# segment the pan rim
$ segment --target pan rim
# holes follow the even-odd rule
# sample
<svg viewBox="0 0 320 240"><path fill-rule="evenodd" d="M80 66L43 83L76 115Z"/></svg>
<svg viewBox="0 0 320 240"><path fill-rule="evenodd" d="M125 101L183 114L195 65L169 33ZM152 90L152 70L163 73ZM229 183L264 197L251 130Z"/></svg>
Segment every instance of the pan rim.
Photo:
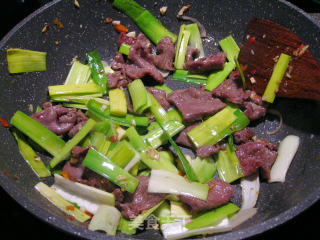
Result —
<svg viewBox="0 0 320 240"><path fill-rule="evenodd" d="M17 187L7 179L6 175L0 174L0 185L11 198L30 213L42 221L54 227L58 230L62 231L70 235L77 237L92 239L100 239L102 234L90 231L80 226L75 225L62 219L54 217L48 211L33 203L28 197L21 195ZM259 224L241 230L237 230L227 233L206 238L207 239L242 239L254 236L275 228L292 219L297 216L310 207L320 199L320 187L307 196L303 201L278 215ZM0 48L1 50L8 40L23 26L39 14L63 0L54 0L46 4L29 15L21 21L2 38L0 42ZM293 10L301 14L320 29L320 22L311 17L310 15L298 7L285 0L278 0L278 2L282 3ZM127 238L117 236L116 237L112 237L112 239L129 239ZM106 237L106 239L111 239L111 237Z"/></svg>

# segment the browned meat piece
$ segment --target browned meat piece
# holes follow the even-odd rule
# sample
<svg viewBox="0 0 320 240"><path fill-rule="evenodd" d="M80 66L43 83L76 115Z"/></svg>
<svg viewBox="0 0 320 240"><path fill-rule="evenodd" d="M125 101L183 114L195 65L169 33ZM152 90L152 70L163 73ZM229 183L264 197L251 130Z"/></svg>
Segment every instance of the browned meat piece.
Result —
<svg viewBox="0 0 320 240"><path fill-rule="evenodd" d="M308 48L304 53L297 51L304 48L302 40L287 28L269 20L263 19L254 19L249 22L240 52L239 57L239 62L247 67L245 74L247 87L252 90L260 94L263 94L271 75L277 58L283 53L291 56L291 60L287 71L280 85L277 96L282 97L314 99L320 101L320 65ZM255 81L251 82L249 78L253 77Z"/></svg>
<svg viewBox="0 0 320 240"><path fill-rule="evenodd" d="M255 172L261 167L262 173L264 178L270 178L270 169L275 160L277 156L277 146L273 145L267 139L263 139L255 142L248 142L237 147L236 154L238 158L242 168L244 175L247 176Z"/></svg>
<svg viewBox="0 0 320 240"><path fill-rule="evenodd" d="M168 110L170 107L170 103L167 101L166 96L166 92L163 90L151 87L147 87L146 90L153 95L162 107L166 110Z"/></svg>
<svg viewBox="0 0 320 240"><path fill-rule="evenodd" d="M76 111L73 109L69 108L65 108L60 105L56 105L54 106L49 102L43 104L43 110L40 112L32 114L31 117L36 120L43 125L53 132L58 135L61 135L68 132L76 123L77 118L76 115Z"/></svg>
<svg viewBox="0 0 320 240"><path fill-rule="evenodd" d="M84 172L82 176L82 180L80 182L87 185L103 190L108 192L112 192L118 187L110 181L104 177L89 169L90 168L85 168Z"/></svg>
<svg viewBox="0 0 320 240"><path fill-rule="evenodd" d="M194 124L189 126L179 133L179 134L175 141L176 143L187 147L194 148L193 144L192 143L192 142L187 135L187 131L188 132L200 124L200 122Z"/></svg>
<svg viewBox="0 0 320 240"><path fill-rule="evenodd" d="M234 133L233 132L234 141L235 143L240 144L249 142L254 135L255 135L253 131L249 128L247 127L243 129Z"/></svg>
<svg viewBox="0 0 320 240"><path fill-rule="evenodd" d="M125 63L123 56L121 53L117 52L112 62L111 67L113 70L118 71L123 69L123 66Z"/></svg>
<svg viewBox="0 0 320 240"><path fill-rule="evenodd" d="M225 148L225 144L223 143L217 143L213 145L204 145L196 149L196 154L201 158L205 158L210 156L214 154L217 154L220 150L224 150Z"/></svg>
<svg viewBox="0 0 320 240"><path fill-rule="evenodd" d="M266 108L262 106L260 106L252 102L245 102L244 105L246 109L244 112L249 119L252 120L258 119L262 117L266 114Z"/></svg>
<svg viewBox="0 0 320 240"><path fill-rule="evenodd" d="M125 70L125 62L123 57L121 53L117 52L115 56L111 65L111 66L114 71L113 73L107 73L108 81L108 88L118 88L122 86L126 86L132 81L126 77Z"/></svg>
<svg viewBox="0 0 320 240"><path fill-rule="evenodd" d="M193 197L184 195L179 195L180 200L182 201L184 205L190 212L192 214L218 207L226 203L230 200L234 193L233 187L231 185L224 181L219 179L214 179L207 183L210 186L208 194L208 197L206 201Z"/></svg>
<svg viewBox="0 0 320 240"><path fill-rule="evenodd" d="M120 48L121 44L124 43L129 45L133 45L136 41L137 40L132 37L127 36L124 32L121 32L118 39L118 48Z"/></svg>
<svg viewBox="0 0 320 240"><path fill-rule="evenodd" d="M175 47L170 37L166 36L167 37L162 38L157 45L157 51L158 55L156 55L155 60L155 65L159 68L164 70L173 71L174 71L173 62L173 61L175 54Z"/></svg>
<svg viewBox="0 0 320 240"><path fill-rule="evenodd" d="M133 79L141 78L145 75L148 75L155 79L157 82L162 83L164 81L162 76L154 64L154 58L152 54L152 49L150 41L146 38L144 34L139 34L136 43L132 45L128 58L132 61L133 64L130 64L125 67L126 75Z"/></svg>
<svg viewBox="0 0 320 240"><path fill-rule="evenodd" d="M68 136L71 137L72 137L77 134L79 130L82 129L82 128L86 123L88 119L81 110L78 110L76 113L76 125L73 126L68 133Z"/></svg>
<svg viewBox="0 0 320 240"><path fill-rule="evenodd" d="M189 89L178 90L174 91L167 96L168 101L176 106L182 114L185 122L192 122L197 120L201 120L204 116L208 115L212 115L219 111L227 105L220 100L212 97L211 93L200 89L188 88Z"/></svg>
<svg viewBox="0 0 320 240"><path fill-rule="evenodd" d="M193 59L198 56L200 51L198 49L194 48L188 47L186 57L186 61L184 65L184 69L186 69L193 73L204 73L210 71L223 69L226 57L226 53L222 52L220 52L216 55L210 55L207 57L203 57L196 60Z"/></svg>
<svg viewBox="0 0 320 240"><path fill-rule="evenodd" d="M142 211L147 210L151 208L160 202L165 198L166 194L154 193L149 193L148 190L149 177L141 176L136 177L139 179L139 184L134 194L130 194L125 200L125 203L121 203L120 205L122 216L128 219L130 219L134 218L139 215Z"/></svg>

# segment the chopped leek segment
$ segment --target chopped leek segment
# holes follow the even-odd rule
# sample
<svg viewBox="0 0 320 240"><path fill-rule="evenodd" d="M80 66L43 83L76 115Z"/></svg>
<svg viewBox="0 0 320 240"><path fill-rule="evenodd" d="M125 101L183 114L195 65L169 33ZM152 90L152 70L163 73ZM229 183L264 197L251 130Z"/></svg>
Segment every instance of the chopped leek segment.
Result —
<svg viewBox="0 0 320 240"><path fill-rule="evenodd" d="M208 195L209 185L196 182L191 182L183 177L177 174L170 172L162 170L151 170L151 176L149 181L148 190L149 192L158 193L168 193L177 195L181 195L179 194L195 197L205 201Z"/></svg>
<svg viewBox="0 0 320 240"><path fill-rule="evenodd" d="M177 121L181 123L183 122L183 118L181 112L179 111L174 107L170 108L167 112L167 113L169 120Z"/></svg>
<svg viewBox="0 0 320 240"><path fill-rule="evenodd" d="M118 165L119 167L123 168L135 157L136 153L135 149L125 140L123 140L115 145L115 147L108 153L107 157L112 161Z"/></svg>
<svg viewBox="0 0 320 240"><path fill-rule="evenodd" d="M151 146L156 149L162 145L167 143L167 139L160 126L157 122L153 122L148 128L148 132L147 134L143 136L143 139ZM184 129L184 125L180 122L171 120L162 125L167 132L172 137L179 133L180 131Z"/></svg>
<svg viewBox="0 0 320 240"><path fill-rule="evenodd" d="M239 70L242 82L242 86L245 91L246 87L246 83L244 74L240 65L237 58L234 59L234 60L236 64L237 69Z"/></svg>
<svg viewBox="0 0 320 240"><path fill-rule="evenodd" d="M93 83L87 83L87 84L67 85L58 85L50 86L48 87L49 95L52 99L65 99L69 97L71 98L88 96L96 97L100 97L102 96L102 92L101 88L97 85Z"/></svg>
<svg viewBox="0 0 320 240"><path fill-rule="evenodd" d="M160 122L161 124L166 123L169 119L167 113L164 109L155 98L152 94L148 92L147 94L149 99L151 103L150 110L154 117L155 117L156 121Z"/></svg>
<svg viewBox="0 0 320 240"><path fill-rule="evenodd" d="M111 120L115 123L119 125L129 127L133 125L140 126L148 126L148 118L146 117L135 116L127 113L125 117L120 117L114 116L110 114L110 109L108 105L104 104L93 99L90 99L87 104L89 114L90 114L91 117L92 115L101 120Z"/></svg>
<svg viewBox="0 0 320 240"><path fill-rule="evenodd" d="M90 216L80 210L72 205L72 203L66 200L60 195L57 193L51 188L42 182L39 182L39 183L35 185L35 187L40 193L57 207L64 212L72 216L77 220L80 222L85 222L90 219Z"/></svg>
<svg viewBox="0 0 320 240"><path fill-rule="evenodd" d="M240 49L237 44L234 40L231 35L224 39L219 41L219 44L222 50L227 54L227 58L229 62L231 62L235 64L235 59L237 59L240 51Z"/></svg>
<svg viewBox="0 0 320 240"><path fill-rule="evenodd" d="M193 171L197 177L198 181L201 183L205 183L210 181L213 177L216 172L217 168L217 165L215 161L211 158L203 158L197 157L194 159L190 159L192 158L187 155L186 154L186 158L189 162L193 170Z"/></svg>
<svg viewBox="0 0 320 240"><path fill-rule="evenodd" d="M99 55L97 51L95 50L86 54L87 59L91 72L91 76L96 84L101 87L103 95L104 93L105 95L108 91L107 75L106 74L102 63Z"/></svg>
<svg viewBox="0 0 320 240"><path fill-rule="evenodd" d="M199 56L199 58L204 57L204 52L202 44L202 41L199 29L197 24L196 23L192 23L194 24L185 25L185 30L190 31L190 35L189 44L190 47L198 49L200 51Z"/></svg>
<svg viewBox="0 0 320 240"><path fill-rule="evenodd" d="M90 148L85 158L82 163L85 166L89 168L93 171L108 179L115 184L119 186L127 191L131 193L135 193L134 192L139 183L139 180L121 168L113 162L108 158L95 150L92 148Z"/></svg>
<svg viewBox="0 0 320 240"><path fill-rule="evenodd" d="M119 53L123 54L128 56L130 53L130 51L131 45L127 45L129 44L122 43L119 49Z"/></svg>
<svg viewBox="0 0 320 240"><path fill-rule="evenodd" d="M112 115L119 116L125 116L127 113L127 106L126 97L124 91L120 89L113 89L109 91L110 110L110 112Z"/></svg>
<svg viewBox="0 0 320 240"><path fill-rule="evenodd" d="M237 157L235 151L231 148L234 146L232 146L228 143L226 147L226 150L220 150L217 156L217 168L219 176L219 178L229 183L230 183L244 176L243 172L242 171L241 165Z"/></svg>
<svg viewBox="0 0 320 240"><path fill-rule="evenodd" d="M226 62L223 69L213 73L209 75L205 89L209 91L211 91L213 90L225 80L236 66L235 63L231 62Z"/></svg>
<svg viewBox="0 0 320 240"><path fill-rule="evenodd" d="M187 49L190 36L190 31L185 30L185 26L187 25L182 24L184 25L181 25L176 48L176 52L174 64L175 69L183 69L183 65L184 66Z"/></svg>
<svg viewBox="0 0 320 240"><path fill-rule="evenodd" d="M184 207L182 202L172 201L170 201L170 207L171 205L170 213L171 211L170 216L174 218L186 219L190 219L192 216Z"/></svg>
<svg viewBox="0 0 320 240"><path fill-rule="evenodd" d="M46 57L47 53L45 52L41 52L29 50L14 48L9 48L11 49L7 49L7 55L8 69L10 73L20 73L27 72L42 71L46 71Z"/></svg>
<svg viewBox="0 0 320 240"><path fill-rule="evenodd" d="M64 105L62 106L69 108L73 108L85 110L88 110L87 106L85 104L75 103L67 103L65 102L61 104Z"/></svg>
<svg viewBox="0 0 320 240"><path fill-rule="evenodd" d="M50 161L50 167L53 168L59 163L64 160L68 158L71 154L72 148L79 144L82 139L84 139L87 134L92 130L96 123L94 120L90 119L88 119L88 120L86 123L72 139L66 143L59 153Z"/></svg>
<svg viewBox="0 0 320 240"><path fill-rule="evenodd" d="M90 77L91 73L89 66L83 64L78 61L74 61L64 84L66 85L70 85L85 84L87 83Z"/></svg>
<svg viewBox="0 0 320 240"><path fill-rule="evenodd" d="M223 220L225 218L235 213L239 210L239 207L232 203L228 203L224 205L213 210L206 212L195 218L193 218L191 222L186 224L185 227L190 230L196 229L216 224Z"/></svg>
<svg viewBox="0 0 320 240"><path fill-rule="evenodd" d="M156 85L155 88L158 89L163 90L166 92L166 96L167 95L173 91L173 90L169 88L166 84L161 84L163 85Z"/></svg>
<svg viewBox="0 0 320 240"><path fill-rule="evenodd" d="M113 6L124 12L127 15L134 21L145 35L156 45L164 36L169 36L175 43L177 36L168 30L148 11L133 0L116 0L113 2Z"/></svg>
<svg viewBox="0 0 320 240"><path fill-rule="evenodd" d="M24 113L18 110L11 119L10 123L30 138L36 143L38 144L49 153L54 156L59 155L63 148L65 144L65 142L55 134L47 128L41 124Z"/></svg>
<svg viewBox="0 0 320 240"><path fill-rule="evenodd" d="M135 112L139 114L142 114L146 109L150 107L151 103L148 97L147 91L141 79L136 79L128 85L128 88L132 101L134 113Z"/></svg>
<svg viewBox="0 0 320 240"><path fill-rule="evenodd" d="M201 84L206 85L208 77L204 75L190 75L188 71L186 70L178 70L180 69L176 70L172 76L172 80L174 80L188 83L195 84Z"/></svg>
<svg viewBox="0 0 320 240"><path fill-rule="evenodd" d="M117 208L110 206L105 205L101 205L98 210L96 214L93 217L89 224L88 229L92 231L100 230L105 232L109 235L110 235L114 236L116 233L118 225L120 220L121 214Z"/></svg>
<svg viewBox="0 0 320 240"><path fill-rule="evenodd" d="M204 145L211 145L216 143L225 137L236 131L238 131L242 129L248 125L250 121L243 112L242 112L237 108L229 105L217 113L213 116L209 118L196 127L189 131L187 134L193 143L197 148Z"/></svg>
<svg viewBox="0 0 320 240"><path fill-rule="evenodd" d="M76 204L80 207L91 213L95 214L97 211L100 205L106 205L115 206L115 198L113 194L87 185L72 181L66 179L60 175L54 173L54 183L52 186L53 189L64 198L69 201Z"/></svg>
<svg viewBox="0 0 320 240"><path fill-rule="evenodd" d="M241 178L242 199L241 210L254 208L256 204L259 194L260 184L259 177L259 173L258 171L248 176Z"/></svg>
<svg viewBox="0 0 320 240"><path fill-rule="evenodd" d="M20 153L36 174L40 177L45 177L52 176L50 172L46 167L41 159L27 142L21 133L14 129L12 132L17 142Z"/></svg>
<svg viewBox="0 0 320 240"><path fill-rule="evenodd" d="M291 58L292 57L281 52L281 54L273 70L273 72L269 81L262 97L263 100L268 102L272 104L276 96L276 91L277 93L280 84L286 71Z"/></svg>

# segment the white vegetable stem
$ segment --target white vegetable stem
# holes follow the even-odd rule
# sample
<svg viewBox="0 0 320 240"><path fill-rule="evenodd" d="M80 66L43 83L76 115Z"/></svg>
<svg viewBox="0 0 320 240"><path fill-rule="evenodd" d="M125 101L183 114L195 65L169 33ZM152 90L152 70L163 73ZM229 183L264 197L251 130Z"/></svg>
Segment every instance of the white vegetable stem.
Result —
<svg viewBox="0 0 320 240"><path fill-rule="evenodd" d="M52 186L53 189L64 198L69 201L77 204L80 208L84 209L89 212L94 214L98 211L99 205L109 205L114 206L115 202L115 199L113 194L79 183L68 180L61 176L55 173L54 178L55 182Z"/></svg>
<svg viewBox="0 0 320 240"><path fill-rule="evenodd" d="M118 209L114 207L105 205L101 205L98 209L96 213L93 217L88 227L89 230L93 231L100 230L105 232L109 235L115 235L117 230L117 226L118 226L120 220L121 214Z"/></svg>
<svg viewBox="0 0 320 240"><path fill-rule="evenodd" d="M244 209L239 211L239 212L229 219L227 218L224 219L216 225L192 230L188 230L188 229L184 227L186 223L186 221L165 224L161 225L161 229L164 237L168 240L172 240L190 237L192 236L208 234L231 231L231 230L249 219L256 214L257 210L256 208L251 208L249 209Z"/></svg>
<svg viewBox="0 0 320 240"><path fill-rule="evenodd" d="M249 176L245 177L241 179L242 195L242 204L241 209L246 209L253 208L256 204L258 198L260 185L258 172L255 173Z"/></svg>
<svg viewBox="0 0 320 240"><path fill-rule="evenodd" d="M297 136L291 135L289 135L283 139L280 143L278 151L278 155L271 169L269 182L285 182L285 179L287 171L297 151L300 142L300 138Z"/></svg>
<svg viewBox="0 0 320 240"><path fill-rule="evenodd" d="M195 182L189 182L183 177L171 172L162 170L151 170L151 176L149 181L148 190L149 192L158 193L168 193L178 195L180 194L195 197L204 200L208 199L207 198L209 187L207 184L203 184Z"/></svg>

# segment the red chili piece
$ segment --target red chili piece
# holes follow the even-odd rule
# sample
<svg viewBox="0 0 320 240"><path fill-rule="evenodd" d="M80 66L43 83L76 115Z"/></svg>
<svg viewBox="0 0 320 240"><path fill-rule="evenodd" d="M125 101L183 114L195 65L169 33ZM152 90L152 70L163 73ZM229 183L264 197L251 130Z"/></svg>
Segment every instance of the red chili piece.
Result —
<svg viewBox="0 0 320 240"><path fill-rule="evenodd" d="M111 142L117 142L117 138L114 136L110 136L109 139Z"/></svg>
<svg viewBox="0 0 320 240"><path fill-rule="evenodd" d="M250 37L249 39L249 43L252 44L255 42L255 37Z"/></svg>
<svg viewBox="0 0 320 240"><path fill-rule="evenodd" d="M3 127L9 127L9 123L5 120L6 119L0 118L0 121Z"/></svg>

